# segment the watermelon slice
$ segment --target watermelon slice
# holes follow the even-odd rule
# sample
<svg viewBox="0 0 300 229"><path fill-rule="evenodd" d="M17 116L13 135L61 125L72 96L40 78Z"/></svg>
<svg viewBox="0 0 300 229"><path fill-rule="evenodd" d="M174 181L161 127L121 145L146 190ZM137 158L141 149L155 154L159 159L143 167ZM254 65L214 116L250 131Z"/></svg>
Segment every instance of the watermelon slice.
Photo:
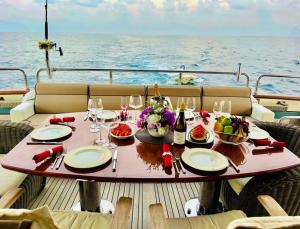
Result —
<svg viewBox="0 0 300 229"><path fill-rule="evenodd" d="M206 141L207 136L207 132L205 128L200 124L201 125L198 125L192 129L190 136L191 136L192 140L197 141L202 141L200 142Z"/></svg>

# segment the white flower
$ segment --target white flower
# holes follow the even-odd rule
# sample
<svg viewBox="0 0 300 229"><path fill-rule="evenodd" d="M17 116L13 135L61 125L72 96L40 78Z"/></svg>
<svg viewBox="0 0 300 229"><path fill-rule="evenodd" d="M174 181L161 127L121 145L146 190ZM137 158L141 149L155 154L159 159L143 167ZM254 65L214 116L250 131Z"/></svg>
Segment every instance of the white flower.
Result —
<svg viewBox="0 0 300 229"><path fill-rule="evenodd" d="M151 115L147 118L148 123L149 122L152 123L156 123L160 121L161 119L161 115L153 114Z"/></svg>
<svg viewBox="0 0 300 229"><path fill-rule="evenodd" d="M163 135L165 134L166 130L167 129L163 127L159 127L161 128L158 128L158 134Z"/></svg>

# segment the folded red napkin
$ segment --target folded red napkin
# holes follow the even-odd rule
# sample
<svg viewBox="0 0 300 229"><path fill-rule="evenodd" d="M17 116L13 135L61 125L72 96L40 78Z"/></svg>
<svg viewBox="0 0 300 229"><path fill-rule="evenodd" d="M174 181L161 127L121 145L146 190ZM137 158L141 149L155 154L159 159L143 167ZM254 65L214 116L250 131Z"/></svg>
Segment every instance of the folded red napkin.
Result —
<svg viewBox="0 0 300 229"><path fill-rule="evenodd" d="M59 152L62 152L63 150L63 146L61 145L54 147L51 149L49 149L34 155L33 160L36 162L34 163L39 163L39 162L44 160L45 159L50 156L52 157L57 156L55 155Z"/></svg>
<svg viewBox="0 0 300 229"><path fill-rule="evenodd" d="M272 143L269 139L262 139L258 140L255 140L255 146L270 146L276 148L283 148L287 145L286 144L285 142L276 141Z"/></svg>
<svg viewBox="0 0 300 229"><path fill-rule="evenodd" d="M172 168L172 153L171 155L169 144L163 144L163 152L162 156L163 162L163 167L166 171L167 170Z"/></svg>
<svg viewBox="0 0 300 229"><path fill-rule="evenodd" d="M49 120L50 124L54 124L62 122L73 122L75 121L75 117L64 117L62 118L52 118Z"/></svg>
<svg viewBox="0 0 300 229"><path fill-rule="evenodd" d="M210 117L210 114L206 111L201 109L200 112L200 116L203 118Z"/></svg>

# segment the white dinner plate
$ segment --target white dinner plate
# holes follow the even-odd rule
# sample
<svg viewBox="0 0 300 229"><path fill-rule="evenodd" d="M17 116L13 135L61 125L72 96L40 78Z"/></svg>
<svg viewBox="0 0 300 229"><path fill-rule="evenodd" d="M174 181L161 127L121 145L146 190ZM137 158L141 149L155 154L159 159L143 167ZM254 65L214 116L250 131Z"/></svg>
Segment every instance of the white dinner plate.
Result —
<svg viewBox="0 0 300 229"><path fill-rule="evenodd" d="M253 127L248 136L249 138L254 140L265 139L269 138L270 136L268 132L264 130L257 127Z"/></svg>
<svg viewBox="0 0 300 229"><path fill-rule="evenodd" d="M203 148L193 148L187 150L183 152L182 156L182 160L188 165L193 168L198 170L210 172L219 171L224 169L228 167L229 165L228 159L223 155L218 152L209 149Z"/></svg>
<svg viewBox="0 0 300 229"><path fill-rule="evenodd" d="M112 152L108 149L104 147L100 146L85 146L87 147L83 147L72 150L67 153L64 158L64 163L71 167L81 169L85 169L97 167L102 165L108 162L112 157Z"/></svg>
<svg viewBox="0 0 300 229"><path fill-rule="evenodd" d="M110 133L112 137L116 138L117 139L126 139L131 137L135 135L135 131L133 126L127 123L126 124L130 127L131 131L131 134L126 136L117 136L112 133ZM122 124L122 123L123 122L119 123Z"/></svg>
<svg viewBox="0 0 300 229"><path fill-rule="evenodd" d="M101 115L99 114L98 113L97 118L100 118L106 120L111 120L117 117L118 116L116 112L108 110L103 110L102 114Z"/></svg>
<svg viewBox="0 0 300 229"><path fill-rule="evenodd" d="M69 127L61 125L50 125L46 127L39 128L35 130L31 133L31 138L37 140L45 141L49 140L53 140L65 137L72 133L72 129Z"/></svg>

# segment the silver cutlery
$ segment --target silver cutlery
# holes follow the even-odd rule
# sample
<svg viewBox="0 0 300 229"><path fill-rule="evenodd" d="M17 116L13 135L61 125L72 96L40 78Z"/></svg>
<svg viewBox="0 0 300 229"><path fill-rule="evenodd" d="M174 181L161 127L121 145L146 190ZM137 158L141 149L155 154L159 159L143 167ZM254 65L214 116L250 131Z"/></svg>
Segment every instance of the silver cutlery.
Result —
<svg viewBox="0 0 300 229"><path fill-rule="evenodd" d="M89 115L89 111L87 111L85 117L84 115L84 119L82 120L86 121L88 119Z"/></svg>
<svg viewBox="0 0 300 229"><path fill-rule="evenodd" d="M116 171L116 167L117 159L118 152L116 149L113 156L113 166L112 171L115 172Z"/></svg>
<svg viewBox="0 0 300 229"><path fill-rule="evenodd" d="M177 165L177 161L175 157L173 155L172 158L172 162L174 166L175 172L175 173L179 174L179 170Z"/></svg>
<svg viewBox="0 0 300 229"><path fill-rule="evenodd" d="M55 170L58 170L63 161L65 154L66 153L62 153L59 159L55 168L57 169Z"/></svg>
<svg viewBox="0 0 300 229"><path fill-rule="evenodd" d="M44 141L36 142L38 141L34 141L30 142L27 142L27 145L61 145L64 143L60 142L50 142Z"/></svg>
<svg viewBox="0 0 300 229"><path fill-rule="evenodd" d="M57 154L55 160L52 165L51 168L52 169L54 169L55 166L60 157L60 154Z"/></svg>
<svg viewBox="0 0 300 229"><path fill-rule="evenodd" d="M186 170L183 165L181 161L181 158L177 156L175 157L176 161L178 161L180 166L183 173L184 174L186 174Z"/></svg>
<svg viewBox="0 0 300 229"><path fill-rule="evenodd" d="M236 164L228 157L227 158L228 160L231 165L236 171L237 172L238 172L239 174L240 170Z"/></svg>

